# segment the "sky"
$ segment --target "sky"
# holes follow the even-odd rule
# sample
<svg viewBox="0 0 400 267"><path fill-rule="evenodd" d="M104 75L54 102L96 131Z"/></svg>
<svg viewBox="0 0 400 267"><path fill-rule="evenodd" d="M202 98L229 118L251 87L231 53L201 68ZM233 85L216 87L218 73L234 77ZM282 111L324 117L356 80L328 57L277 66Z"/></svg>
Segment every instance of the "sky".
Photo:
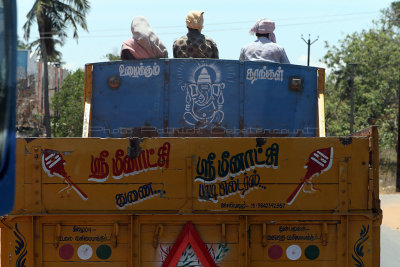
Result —
<svg viewBox="0 0 400 267"><path fill-rule="evenodd" d="M283 46L292 64L307 65L307 45L303 39L313 41L317 39L311 46L310 61L310 66L325 67L320 61L327 52L325 45L327 41L331 46L336 44L348 34L372 27L372 21L379 19L381 10L390 6L391 0L283 0L275 1L267 0L239 1L213 0L189 1L167 0L90 0L91 8L87 16L88 32L80 30L78 42L72 38L72 31L64 46L57 48L63 53L63 67L72 70L83 68L86 63L106 61L105 55L109 53L119 53L123 41L131 37L130 25L133 18L138 15L145 16L153 29L168 49L169 58L173 58L172 47L174 40L185 34L187 30L185 22L186 13L191 10L204 10L204 28L202 33L210 37L217 43L220 59L238 59L242 47L256 38L247 33L258 19L265 18L275 21L276 25L275 33L278 44ZM22 27L26 20L26 16L35 1L31 0L17 0L18 28L18 34L21 39L24 35ZM37 26L33 24L30 42L38 37Z"/></svg>

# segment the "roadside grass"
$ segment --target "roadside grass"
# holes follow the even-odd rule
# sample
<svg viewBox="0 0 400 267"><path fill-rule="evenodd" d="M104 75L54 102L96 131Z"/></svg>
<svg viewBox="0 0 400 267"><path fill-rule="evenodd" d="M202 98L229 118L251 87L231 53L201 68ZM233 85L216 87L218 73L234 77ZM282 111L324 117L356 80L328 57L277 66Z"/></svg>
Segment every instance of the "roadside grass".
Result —
<svg viewBox="0 0 400 267"><path fill-rule="evenodd" d="M395 193L396 189L396 170L397 166L396 162L397 156L396 150L392 148L393 149L387 149L383 150L383 148L380 152L380 174L379 172L380 178L380 193Z"/></svg>

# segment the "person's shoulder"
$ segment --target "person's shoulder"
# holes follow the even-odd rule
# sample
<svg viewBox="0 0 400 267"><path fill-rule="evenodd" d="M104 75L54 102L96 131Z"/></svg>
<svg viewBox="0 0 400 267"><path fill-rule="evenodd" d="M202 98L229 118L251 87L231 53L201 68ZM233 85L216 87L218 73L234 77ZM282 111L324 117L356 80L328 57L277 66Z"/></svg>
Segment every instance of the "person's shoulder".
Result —
<svg viewBox="0 0 400 267"><path fill-rule="evenodd" d="M282 50L283 48L284 50L283 46L280 45L276 43L272 42L271 41L271 45L275 46L277 48Z"/></svg>
<svg viewBox="0 0 400 267"><path fill-rule="evenodd" d="M202 34L206 40L211 42L215 44L215 41L210 37Z"/></svg>
<svg viewBox="0 0 400 267"><path fill-rule="evenodd" d="M127 40L123 41L123 44L127 44L135 41L134 40L133 38L128 38L130 39L125 39Z"/></svg>
<svg viewBox="0 0 400 267"><path fill-rule="evenodd" d="M211 38L205 35L204 36L205 40L206 38L206 42L208 42L214 45L215 46L217 46L217 43Z"/></svg>
<svg viewBox="0 0 400 267"><path fill-rule="evenodd" d="M187 35L182 35L182 36L176 39L175 41L183 39L187 39Z"/></svg>
<svg viewBox="0 0 400 267"><path fill-rule="evenodd" d="M174 41L174 45L180 43L178 42L183 42L187 40L187 36L185 35L182 36L178 38Z"/></svg>
<svg viewBox="0 0 400 267"><path fill-rule="evenodd" d="M257 40L250 42L244 45L243 48L243 49L255 46L257 46L258 42L259 44L258 40Z"/></svg>
<svg viewBox="0 0 400 267"><path fill-rule="evenodd" d="M283 46L279 45L277 45L277 47L281 53L285 54L285 50Z"/></svg>
<svg viewBox="0 0 400 267"><path fill-rule="evenodd" d="M280 45L276 43L272 42L270 42L262 44L266 46L270 48L268 49L273 49L275 50L282 51L284 50L283 46Z"/></svg>

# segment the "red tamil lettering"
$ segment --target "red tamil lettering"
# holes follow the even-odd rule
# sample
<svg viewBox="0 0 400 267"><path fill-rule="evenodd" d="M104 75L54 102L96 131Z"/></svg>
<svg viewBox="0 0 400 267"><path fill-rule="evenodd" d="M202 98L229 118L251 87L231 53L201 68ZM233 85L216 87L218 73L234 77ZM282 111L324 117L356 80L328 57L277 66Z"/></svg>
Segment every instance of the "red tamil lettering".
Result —
<svg viewBox="0 0 400 267"><path fill-rule="evenodd" d="M123 161L121 157L124 156L124 153L122 149L118 149L115 153L115 160L113 157L113 178L118 179L122 178L123 168Z"/></svg>
<svg viewBox="0 0 400 267"><path fill-rule="evenodd" d="M140 170L147 169L148 167L146 160L145 151L142 151L137 159L138 159L138 163L140 167Z"/></svg>
<svg viewBox="0 0 400 267"><path fill-rule="evenodd" d="M123 165L123 172L126 174L133 172L133 168L132 163L133 163L133 159L131 159L127 154L124 158Z"/></svg>
<svg viewBox="0 0 400 267"><path fill-rule="evenodd" d="M150 155L152 155L156 152L155 151L154 149L147 150L146 148L147 163L150 168L153 168L158 166L158 163L157 162L153 164L150 161Z"/></svg>
<svg viewBox="0 0 400 267"><path fill-rule="evenodd" d="M89 178L102 179L107 178L109 174L109 167L105 160L108 156L109 152L105 150L100 153L99 157L94 157L92 154L91 159L91 172L92 172L89 176Z"/></svg>
<svg viewBox="0 0 400 267"><path fill-rule="evenodd" d="M123 175L133 175L141 172L144 170L160 167L168 168L169 166L170 143L166 142L159 148L157 154L154 148L142 150L138 157L134 158L130 158L129 155L125 155L124 151L122 149L118 149L115 153L115 158L112 159L112 171L114 179L119 179L123 177ZM108 165L103 158L108 156L108 151L104 151L101 153L105 152L104 157L99 159L92 157L92 173L96 174L103 173L99 170L106 170L108 176ZM157 157L157 162L153 160Z"/></svg>
<svg viewBox="0 0 400 267"><path fill-rule="evenodd" d="M158 153L158 165L159 167L163 167L168 168L169 166L169 159L170 147L170 143L168 142L166 142L159 148Z"/></svg>

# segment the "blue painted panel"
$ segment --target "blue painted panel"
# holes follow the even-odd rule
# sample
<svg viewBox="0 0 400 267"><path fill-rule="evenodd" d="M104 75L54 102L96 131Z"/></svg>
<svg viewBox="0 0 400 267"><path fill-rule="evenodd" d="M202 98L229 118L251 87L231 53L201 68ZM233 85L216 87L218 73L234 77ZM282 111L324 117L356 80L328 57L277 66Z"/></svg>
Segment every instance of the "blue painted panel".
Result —
<svg viewBox="0 0 400 267"><path fill-rule="evenodd" d="M0 123L0 216L7 214L13 209L15 193L15 163L16 135L15 130L16 96L16 53L17 42L16 19L16 0L5 0L0 7L0 39L2 44L0 46Z"/></svg>
<svg viewBox="0 0 400 267"><path fill-rule="evenodd" d="M114 62L111 64L94 64L93 73L92 107L91 124L91 135L98 137L121 137L147 135L149 134L137 132L146 130L140 127L144 126L152 133L149 135L157 136L155 129L163 129L164 66L164 62L156 60L144 60L142 61L136 61ZM121 85L116 90L108 86L108 79L113 76L121 78Z"/></svg>
<svg viewBox="0 0 400 267"><path fill-rule="evenodd" d="M247 135L284 136L316 136L317 108L317 70L314 68L309 68L292 65L283 65L271 63L267 64L260 62L246 62L244 66L245 80L244 125ZM303 79L303 89L297 91L289 88L289 83L290 77L297 77Z"/></svg>
<svg viewBox="0 0 400 267"><path fill-rule="evenodd" d="M234 60L196 59L157 59L153 60L112 62L94 64L93 73L93 94L92 101L91 136L103 137L150 136L316 136L317 100L317 68L292 65L283 65L265 62L246 62ZM293 76L304 79L304 88L299 91L289 90L289 79ZM106 84L111 76L119 77L121 81L120 87L114 90Z"/></svg>
<svg viewBox="0 0 400 267"><path fill-rule="evenodd" d="M182 129L177 133L169 135L206 135L210 134L228 136L233 136L232 131L225 131L228 129L239 128L239 84L238 80L239 74L239 62L207 59L199 60L187 59L170 61L169 106L169 129ZM198 131L192 131L190 130L197 127Z"/></svg>
<svg viewBox="0 0 400 267"><path fill-rule="evenodd" d="M28 64L28 50L17 50L17 80L26 78L27 74Z"/></svg>

